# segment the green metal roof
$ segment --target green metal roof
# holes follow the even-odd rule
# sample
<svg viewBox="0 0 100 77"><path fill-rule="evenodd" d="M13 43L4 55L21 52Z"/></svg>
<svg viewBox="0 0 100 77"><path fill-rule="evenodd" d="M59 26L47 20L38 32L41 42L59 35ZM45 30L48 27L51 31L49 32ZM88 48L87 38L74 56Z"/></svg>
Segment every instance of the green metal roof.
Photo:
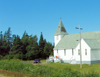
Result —
<svg viewBox="0 0 100 77"><path fill-rule="evenodd" d="M84 39L84 40L88 45L91 49L100 49L100 44L97 40L91 39Z"/></svg>
<svg viewBox="0 0 100 77"><path fill-rule="evenodd" d="M60 35L58 34L63 35L68 35L68 33L67 33L65 28L61 20L60 21L58 27L54 35Z"/></svg>
<svg viewBox="0 0 100 77"><path fill-rule="evenodd" d="M54 49L71 49L71 48L75 48L78 44L79 43L79 33L78 34L70 34L70 35L66 35L58 43L55 47ZM86 39L94 39L97 40L97 41L94 41L92 42L92 40L89 41L85 40L87 42L87 44L89 44L90 47L92 47L92 50L93 48L98 48L98 47L96 47L100 43L96 44L97 43L97 41L100 42L100 31L86 32L85 33L81 33L81 37ZM90 43L91 42L91 43ZM92 45L91 45L92 44ZM96 45L95 44L96 44Z"/></svg>

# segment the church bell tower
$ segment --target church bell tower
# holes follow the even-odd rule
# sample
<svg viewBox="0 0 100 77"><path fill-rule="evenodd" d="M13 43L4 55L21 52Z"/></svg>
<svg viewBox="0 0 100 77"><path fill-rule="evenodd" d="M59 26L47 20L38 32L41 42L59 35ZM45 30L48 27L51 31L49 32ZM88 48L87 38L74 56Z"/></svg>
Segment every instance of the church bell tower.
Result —
<svg viewBox="0 0 100 77"><path fill-rule="evenodd" d="M68 34L61 20L61 18L57 29L54 35L54 39L55 47L63 37L64 35L68 35Z"/></svg>

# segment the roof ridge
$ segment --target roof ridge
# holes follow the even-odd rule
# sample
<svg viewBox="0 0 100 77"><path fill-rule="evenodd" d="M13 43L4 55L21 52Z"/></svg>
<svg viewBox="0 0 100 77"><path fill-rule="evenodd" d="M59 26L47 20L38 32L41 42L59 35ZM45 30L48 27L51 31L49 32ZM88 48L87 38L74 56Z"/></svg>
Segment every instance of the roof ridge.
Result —
<svg viewBox="0 0 100 77"><path fill-rule="evenodd" d="M100 30L98 31L97 31L85 32L81 33L82 34L87 33L96 32L100 32ZM76 34L68 34L71 35L75 35L80 33L74 33Z"/></svg>
<svg viewBox="0 0 100 77"><path fill-rule="evenodd" d="M82 38L85 40L96 40L98 39L94 39Z"/></svg>

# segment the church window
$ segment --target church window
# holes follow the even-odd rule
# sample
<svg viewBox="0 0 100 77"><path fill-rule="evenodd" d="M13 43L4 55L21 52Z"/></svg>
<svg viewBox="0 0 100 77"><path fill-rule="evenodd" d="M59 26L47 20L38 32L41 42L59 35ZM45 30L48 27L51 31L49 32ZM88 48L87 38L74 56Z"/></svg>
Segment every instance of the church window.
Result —
<svg viewBox="0 0 100 77"><path fill-rule="evenodd" d="M87 49L85 49L85 55L87 55Z"/></svg>
<svg viewBox="0 0 100 77"><path fill-rule="evenodd" d="M64 49L64 56L66 56L66 49Z"/></svg>
<svg viewBox="0 0 100 77"><path fill-rule="evenodd" d="M74 55L74 52L72 47L72 55Z"/></svg>
<svg viewBox="0 0 100 77"><path fill-rule="evenodd" d="M80 55L80 49L78 49L78 55Z"/></svg>

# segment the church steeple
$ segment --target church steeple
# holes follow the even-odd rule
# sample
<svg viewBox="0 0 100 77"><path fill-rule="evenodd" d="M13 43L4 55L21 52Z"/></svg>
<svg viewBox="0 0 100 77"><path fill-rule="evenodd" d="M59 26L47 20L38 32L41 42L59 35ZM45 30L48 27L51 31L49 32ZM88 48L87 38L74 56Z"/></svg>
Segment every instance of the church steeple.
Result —
<svg viewBox="0 0 100 77"><path fill-rule="evenodd" d="M61 20L61 18L57 29L54 35L68 35L68 34Z"/></svg>
<svg viewBox="0 0 100 77"><path fill-rule="evenodd" d="M57 29L54 35L55 47L61 39L66 35L68 35L68 34L61 20L61 18Z"/></svg>

